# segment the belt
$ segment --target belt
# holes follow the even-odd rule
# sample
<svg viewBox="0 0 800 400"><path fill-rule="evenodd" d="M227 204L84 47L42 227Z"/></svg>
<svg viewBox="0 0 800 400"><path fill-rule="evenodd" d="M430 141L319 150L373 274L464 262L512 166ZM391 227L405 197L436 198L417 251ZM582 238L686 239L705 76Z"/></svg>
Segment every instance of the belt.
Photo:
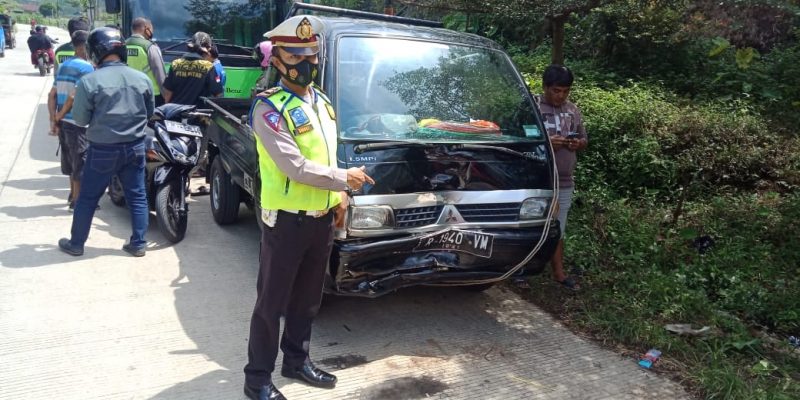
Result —
<svg viewBox="0 0 800 400"><path fill-rule="evenodd" d="M330 209L314 211L300 210L294 210L282 209L279 211L282 211L301 216L307 216L315 218L319 218L323 217L329 213Z"/></svg>

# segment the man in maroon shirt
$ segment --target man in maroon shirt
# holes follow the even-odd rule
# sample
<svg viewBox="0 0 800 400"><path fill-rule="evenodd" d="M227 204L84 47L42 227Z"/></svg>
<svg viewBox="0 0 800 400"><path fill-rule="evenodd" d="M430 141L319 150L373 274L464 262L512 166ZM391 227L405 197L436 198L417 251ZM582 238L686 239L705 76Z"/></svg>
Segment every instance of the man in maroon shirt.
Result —
<svg viewBox="0 0 800 400"><path fill-rule="evenodd" d="M578 287L573 278L566 275L563 264L564 234L574 188L574 182L573 175L577 161L576 152L585 149L588 144L588 139L580 111L576 105L567 100L574 80L572 72L566 67L554 64L547 67L543 74L543 95L540 101L539 107L544 120L544 124L555 152L555 158L559 179L559 210L558 219L561 230L561 239L551 260L554 280L575 291Z"/></svg>

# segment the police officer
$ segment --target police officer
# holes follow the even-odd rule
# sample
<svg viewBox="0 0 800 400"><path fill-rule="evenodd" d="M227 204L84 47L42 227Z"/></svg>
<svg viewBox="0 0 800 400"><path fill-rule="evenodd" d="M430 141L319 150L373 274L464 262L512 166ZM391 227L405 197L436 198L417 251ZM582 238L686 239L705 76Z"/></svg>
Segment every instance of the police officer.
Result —
<svg viewBox="0 0 800 400"><path fill-rule="evenodd" d="M244 393L251 399L285 399L271 381L279 346L280 317L284 315L285 325L280 347L284 354L281 375L318 387L333 388L338 380L335 376L315 367L309 357L312 320L318 312L322 297L323 281L333 242L334 207L342 207L342 190L358 190L366 183L375 184L362 168L341 169L336 167L337 127L331 103L321 91L312 85L319 68L317 35L323 23L314 16L297 16L288 19L264 35L272 41L271 63L281 76L280 85L260 94L252 106L250 120L256 137L261 183L260 203L264 225L261 239L260 266L257 284L257 299L251 322L247 364L244 369L245 377Z"/></svg>
<svg viewBox="0 0 800 400"><path fill-rule="evenodd" d="M69 59L75 57L75 48L73 42L71 41L59 46L55 51L55 67L54 71L58 72L59 65ZM82 17L74 17L69 20L67 26L68 31L71 39L76 31L90 31L90 27L89 22L86 18L81 16Z"/></svg>
<svg viewBox="0 0 800 400"><path fill-rule="evenodd" d="M157 106L164 105L164 100L161 94L166 74L162 54L160 49L156 44L152 42L154 32L152 22L145 18L140 17L133 20L132 25L132 35L126 41L126 45L128 53L127 61L127 65L146 74L152 83Z"/></svg>

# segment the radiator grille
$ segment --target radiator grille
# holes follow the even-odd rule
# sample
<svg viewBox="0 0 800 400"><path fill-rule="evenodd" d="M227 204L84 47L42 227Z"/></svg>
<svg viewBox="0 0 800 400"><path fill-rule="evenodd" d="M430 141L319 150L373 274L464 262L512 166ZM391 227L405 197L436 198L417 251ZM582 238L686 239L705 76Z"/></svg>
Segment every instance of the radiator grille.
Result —
<svg viewBox="0 0 800 400"><path fill-rule="evenodd" d="M434 206L410 208L395 210L396 228L407 228L418 227L432 224L436 222L442 212L443 206L440 205Z"/></svg>
<svg viewBox="0 0 800 400"><path fill-rule="evenodd" d="M472 204L456 205L456 207L466 222L511 222L518 221L521 203L496 203L494 204Z"/></svg>

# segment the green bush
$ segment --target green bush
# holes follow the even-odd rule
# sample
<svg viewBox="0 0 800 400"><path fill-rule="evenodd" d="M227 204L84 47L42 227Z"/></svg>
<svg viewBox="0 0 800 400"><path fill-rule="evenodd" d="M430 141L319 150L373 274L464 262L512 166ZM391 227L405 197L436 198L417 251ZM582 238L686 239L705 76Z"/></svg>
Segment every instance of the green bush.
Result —
<svg viewBox="0 0 800 400"><path fill-rule="evenodd" d="M705 201L690 202L685 205L685 217L676 225L666 222L672 206L649 199L633 201L613 198L605 189L578 190L567 234L566 253L569 263L586 269L577 312L570 314L568 319L592 331L603 340L611 340L645 350L652 346L664 350L665 355L684 366L686 376L710 398L797 398L800 394L800 360L785 354L784 338L800 330L800 282L798 261L800 230L794 223L800 215L800 194L781 195L774 193L715 196ZM668 323L686 323L713 328L707 338L696 339L668 334L663 326ZM714 240L713 246L703 253L693 245L695 239L707 235ZM770 344L754 333L759 330L771 331L780 344Z"/></svg>
<svg viewBox="0 0 800 400"><path fill-rule="evenodd" d="M573 99L581 108L590 137L590 145L578 165L579 185L607 184L623 197L655 194L663 199L675 199L680 190L686 190L689 199L710 194L716 191L766 189L788 191L800 185L800 142L798 138L784 136L770 129L768 123L744 103L729 105L714 103L697 104L684 101L655 86L634 84L610 90L589 86L576 86Z"/></svg>

